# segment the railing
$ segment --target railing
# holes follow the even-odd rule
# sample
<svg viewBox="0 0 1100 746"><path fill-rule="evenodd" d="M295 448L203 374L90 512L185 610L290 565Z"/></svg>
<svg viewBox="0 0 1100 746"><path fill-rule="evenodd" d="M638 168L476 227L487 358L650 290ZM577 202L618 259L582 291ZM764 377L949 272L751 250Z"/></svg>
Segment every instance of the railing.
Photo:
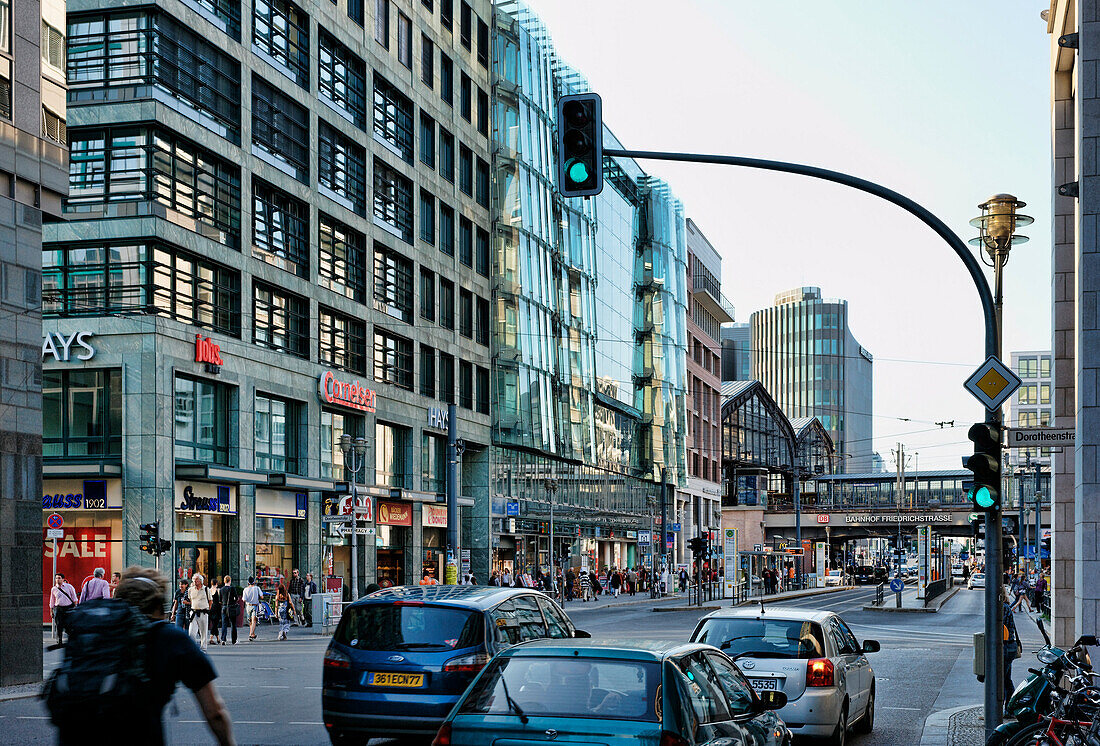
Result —
<svg viewBox="0 0 1100 746"><path fill-rule="evenodd" d="M926 586L925 591L924 605L928 606L930 602L947 590L947 578L941 578L941 579L929 582Z"/></svg>
<svg viewBox="0 0 1100 746"><path fill-rule="evenodd" d="M880 607L884 605L885 591L886 583L879 583L876 589L875 599L871 604Z"/></svg>

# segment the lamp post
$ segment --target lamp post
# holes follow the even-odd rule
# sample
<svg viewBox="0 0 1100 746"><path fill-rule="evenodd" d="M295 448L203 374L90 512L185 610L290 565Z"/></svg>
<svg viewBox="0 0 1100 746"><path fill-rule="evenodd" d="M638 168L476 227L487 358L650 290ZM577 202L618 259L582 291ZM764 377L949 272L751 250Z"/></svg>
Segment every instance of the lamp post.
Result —
<svg viewBox="0 0 1100 746"><path fill-rule="evenodd" d="M363 437L354 438L349 434L345 433L340 436L340 447L344 457L345 468L349 473L349 483L352 509L351 534L351 580L352 584L351 601L357 600L359 593L359 575L358 571L359 559L358 553L357 526L358 520L356 516L358 472L365 469L367 442Z"/></svg>
<svg viewBox="0 0 1100 746"><path fill-rule="evenodd" d="M544 488L548 496L549 502L549 553L548 553L551 576L551 587L556 590L557 582L557 571L559 567L559 563L555 551L555 523L554 506L555 498L558 487L557 480L552 477L544 479ZM564 607L564 586L561 587L561 602Z"/></svg>
<svg viewBox="0 0 1100 746"><path fill-rule="evenodd" d="M1002 526L1002 515L999 509L986 512L986 531L985 644L986 666L984 714L987 738L1001 721L1003 692L1004 670L1002 633L1003 617L1000 594L1003 585ZM1034 219L1016 212L1026 204L1007 194L998 194L978 206L982 213L970 221L971 225L979 229L979 235L968 242L979 248L980 259L994 270L994 349L991 354L1001 357L1003 341L1002 322L1003 270L1014 242L1021 244L1027 241L1027 237L1015 233L1016 229L1031 224ZM1001 410L998 408L986 409L985 423L1001 427Z"/></svg>

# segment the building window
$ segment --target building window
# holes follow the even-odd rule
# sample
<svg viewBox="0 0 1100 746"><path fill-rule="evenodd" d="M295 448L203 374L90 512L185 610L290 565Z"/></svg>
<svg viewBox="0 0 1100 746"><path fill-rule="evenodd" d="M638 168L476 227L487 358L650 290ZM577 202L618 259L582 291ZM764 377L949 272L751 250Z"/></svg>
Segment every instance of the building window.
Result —
<svg viewBox="0 0 1100 746"><path fill-rule="evenodd" d="M455 288L453 282L440 278L439 293L439 320L442 327L454 330L455 324L455 296L454 292Z"/></svg>
<svg viewBox="0 0 1100 746"><path fill-rule="evenodd" d="M12 61L7 58L0 58L0 118L11 120L12 116L12 105L11 101L12 89ZM4 7L3 4L4 0L0 0L0 7Z"/></svg>
<svg viewBox="0 0 1100 746"><path fill-rule="evenodd" d="M478 297L476 301L476 340L480 345L489 346L490 314L490 305L488 300L484 298Z"/></svg>
<svg viewBox="0 0 1100 746"><path fill-rule="evenodd" d="M256 282L254 286L253 301L253 312L254 326L253 341L258 345L289 353L295 356L308 359L309 347L308 300L295 295Z"/></svg>
<svg viewBox="0 0 1100 746"><path fill-rule="evenodd" d="M300 86L309 89L309 17L296 5L288 0L254 0L253 25L253 44L267 59L278 67Z"/></svg>
<svg viewBox="0 0 1100 746"><path fill-rule="evenodd" d="M440 0L440 19L442 27L448 31L452 31L453 27L453 0Z"/></svg>
<svg viewBox="0 0 1100 746"><path fill-rule="evenodd" d="M452 208L444 203L440 202L439 207L439 247L442 252L449 256L454 256L455 250L454 244L455 240L454 212Z"/></svg>
<svg viewBox="0 0 1100 746"><path fill-rule="evenodd" d="M459 150L459 188L465 194L469 196L473 196L473 155L471 150L464 145L460 145Z"/></svg>
<svg viewBox="0 0 1100 746"><path fill-rule="evenodd" d="M412 323L413 303L413 283L412 262L398 253L376 242L375 246L374 277L374 305L375 309L407 323Z"/></svg>
<svg viewBox="0 0 1100 746"><path fill-rule="evenodd" d="M488 232L480 228L476 229L476 271L485 277L489 276L490 253L489 242L489 236Z"/></svg>
<svg viewBox="0 0 1100 746"><path fill-rule="evenodd" d="M410 455L410 440L408 428L377 421L374 445L375 453L375 485L397 488L411 487L408 478Z"/></svg>
<svg viewBox="0 0 1100 746"><path fill-rule="evenodd" d="M322 479L346 480L350 478L350 473L345 471L341 443L341 436L347 434L353 438L364 437L364 417L322 409L321 414L321 442L320 475Z"/></svg>
<svg viewBox="0 0 1100 746"><path fill-rule="evenodd" d="M429 167L434 169L435 165L435 123L433 119L425 113L421 112L420 117L420 161Z"/></svg>
<svg viewBox="0 0 1100 746"><path fill-rule="evenodd" d="M427 35L422 34L421 63L421 80L430 89L434 87L434 45Z"/></svg>
<svg viewBox="0 0 1100 746"><path fill-rule="evenodd" d="M478 157L476 169L476 200L478 204L486 208L489 208L490 180L490 171L489 164Z"/></svg>
<svg viewBox="0 0 1100 746"><path fill-rule="evenodd" d="M435 394L435 353L433 348L425 345L420 345L420 394L429 398L434 398Z"/></svg>
<svg viewBox="0 0 1100 746"><path fill-rule="evenodd" d="M44 246L42 281L43 314L50 316L87 316L114 313L135 313L160 315L235 337L240 336L240 275L235 271L158 242L138 239L124 244L75 245L67 243Z"/></svg>
<svg viewBox="0 0 1100 746"><path fill-rule="evenodd" d="M299 406L297 403L263 394L257 393L255 401L254 422L255 441L254 446L255 469L261 471L281 472L294 474L298 473L297 435Z"/></svg>
<svg viewBox="0 0 1100 746"><path fill-rule="evenodd" d="M412 163L413 155L413 106L411 101L381 76L374 74L374 124L373 133L375 138L408 163Z"/></svg>
<svg viewBox="0 0 1100 746"><path fill-rule="evenodd" d="M364 26L364 5L363 0L347 0L347 13L348 17L361 27Z"/></svg>
<svg viewBox="0 0 1100 746"><path fill-rule="evenodd" d="M321 30L319 38L319 62L318 66L319 86L319 98L357 127L361 129L365 128L365 62L325 31Z"/></svg>
<svg viewBox="0 0 1100 746"><path fill-rule="evenodd" d="M337 312L322 307L319 312L319 361L324 364L358 374L366 374L366 337L365 324Z"/></svg>
<svg viewBox="0 0 1100 746"><path fill-rule="evenodd" d="M440 173L444 178L453 183L455 178L454 173L455 166L454 159L454 149L455 143L454 136L446 130L440 127L439 133L440 153Z"/></svg>
<svg viewBox="0 0 1100 746"><path fill-rule="evenodd" d="M208 13L218 20L227 34L237 41L241 38L240 29L241 31L240 2L236 0L188 0L191 4Z"/></svg>
<svg viewBox="0 0 1100 746"><path fill-rule="evenodd" d="M459 406L468 409L473 409L474 405L473 376L473 365L467 361L463 360L459 362Z"/></svg>
<svg viewBox="0 0 1100 746"><path fill-rule="evenodd" d="M412 181L406 178L377 158L374 162L374 183L373 206L374 223L386 229L407 243L413 244Z"/></svg>
<svg viewBox="0 0 1100 746"><path fill-rule="evenodd" d="M40 53L42 61L59 72L63 72L65 68L65 36L62 31L53 27L44 20L41 21L41 32ZM8 25L0 26L0 34L6 35L10 33Z"/></svg>
<svg viewBox="0 0 1100 746"><path fill-rule="evenodd" d="M74 102L99 99L104 93L85 89L111 88L106 98L121 99L133 94L115 89L155 85L186 104L198 114L213 119L222 126L215 131L236 144L240 142L240 63L168 14L150 10L145 12L89 16L70 14L67 72L70 99Z"/></svg>
<svg viewBox="0 0 1100 746"><path fill-rule="evenodd" d="M435 318L436 309L435 292L435 273L422 267L420 269L420 316L426 320L434 322Z"/></svg>
<svg viewBox="0 0 1100 746"><path fill-rule="evenodd" d="M398 59L401 64L411 69L412 65L412 30L410 18L398 11L398 22L397 26L398 36Z"/></svg>
<svg viewBox="0 0 1100 746"><path fill-rule="evenodd" d="M364 235L323 212L319 214L319 285L361 303L365 301L366 291L365 269L366 265L365 242Z"/></svg>
<svg viewBox="0 0 1100 746"><path fill-rule="evenodd" d="M365 150L322 120L319 125L318 154L319 171L318 182L326 195L359 215L365 215Z"/></svg>
<svg viewBox="0 0 1100 746"><path fill-rule="evenodd" d="M421 459L421 488L424 492L445 493L446 489L447 461L447 437L427 432L422 432Z"/></svg>
<svg viewBox="0 0 1100 746"><path fill-rule="evenodd" d="M487 23L478 18L477 25L477 60L480 66L487 69L489 56L489 27Z"/></svg>
<svg viewBox="0 0 1100 746"><path fill-rule="evenodd" d="M435 237L435 198L428 192L421 189L420 196L420 239L431 245L434 245Z"/></svg>
<svg viewBox="0 0 1100 746"><path fill-rule="evenodd" d="M375 40L388 50L389 47L389 0L376 0L375 7Z"/></svg>
<svg viewBox="0 0 1100 746"><path fill-rule="evenodd" d="M253 255L271 264L301 277L309 277L309 208L307 204L254 177L253 182Z"/></svg>
<svg viewBox="0 0 1100 746"><path fill-rule="evenodd" d="M453 106L453 90L454 86L453 75L453 63L450 57L440 52L440 78L441 88L440 93L442 101L447 104Z"/></svg>
<svg viewBox="0 0 1100 746"><path fill-rule="evenodd" d="M455 403L454 357L452 355L440 352L439 355L439 396L441 401L448 404Z"/></svg>
<svg viewBox="0 0 1100 746"><path fill-rule="evenodd" d="M404 389L413 390L412 357L412 341L376 327L374 339L374 378L378 381L392 384Z"/></svg>
<svg viewBox="0 0 1100 746"><path fill-rule="evenodd" d="M479 133L487 137L489 133L489 98L487 93L479 87L477 95L477 129Z"/></svg>
<svg viewBox="0 0 1100 746"><path fill-rule="evenodd" d="M460 115L468 122L472 122L472 111L473 85L472 81L467 74L463 72L460 77Z"/></svg>
<svg viewBox="0 0 1100 746"><path fill-rule="evenodd" d="M121 455L122 435L121 369L97 370L42 370L42 456L55 458L96 456L100 457Z"/></svg>
<svg viewBox="0 0 1100 746"><path fill-rule="evenodd" d="M458 242L459 254L459 261L464 265L472 268L473 264L473 229L472 222L464 216L459 216L459 238Z"/></svg>
<svg viewBox="0 0 1100 746"><path fill-rule="evenodd" d="M42 137L51 140L59 145L65 145L68 141L64 119L51 111L43 105L42 110Z"/></svg>
<svg viewBox="0 0 1100 746"><path fill-rule="evenodd" d="M230 465L230 453L231 389L226 385L200 379L194 379L177 375L175 379L174 400L174 457L181 460Z"/></svg>
<svg viewBox="0 0 1100 746"><path fill-rule="evenodd" d="M1019 359L1019 373L1022 378L1035 378L1038 374L1038 359L1035 357L1023 357Z"/></svg>
<svg viewBox="0 0 1100 746"><path fill-rule="evenodd" d="M473 294L468 290L464 289L460 289L459 302L459 331L462 336L473 339L473 317L474 311Z"/></svg>
<svg viewBox="0 0 1100 746"><path fill-rule="evenodd" d="M108 129L75 130L70 132L70 187L64 210L69 213L88 213L101 210L106 216L133 214L133 207L122 210L116 207L118 203L148 201L160 203L191 223L191 229L233 248L239 248L241 210L239 169L173 133L153 127L121 127Z"/></svg>
<svg viewBox="0 0 1100 746"><path fill-rule="evenodd" d="M490 377L488 369L480 366L476 367L476 408L479 413L484 414L489 414L490 390Z"/></svg>
<svg viewBox="0 0 1100 746"><path fill-rule="evenodd" d="M1039 385L1039 404L1044 405L1049 405L1051 398L1051 388L1049 384L1044 383Z"/></svg>
<svg viewBox="0 0 1100 746"><path fill-rule="evenodd" d="M472 10L469 4L463 1L460 7L460 42L467 50L471 50L472 40Z"/></svg>

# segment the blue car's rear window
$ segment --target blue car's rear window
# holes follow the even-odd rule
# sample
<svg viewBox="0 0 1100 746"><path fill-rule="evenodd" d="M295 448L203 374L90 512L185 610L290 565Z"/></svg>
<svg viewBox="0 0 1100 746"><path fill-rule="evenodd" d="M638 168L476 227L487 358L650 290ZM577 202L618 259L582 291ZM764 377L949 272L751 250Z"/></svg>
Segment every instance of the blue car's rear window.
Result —
<svg viewBox="0 0 1100 746"><path fill-rule="evenodd" d="M382 651L403 650L449 650L473 647L484 643L484 622L482 613L459 608L422 605L377 603L347 608L334 635L335 641L357 649Z"/></svg>
<svg viewBox="0 0 1100 746"><path fill-rule="evenodd" d="M462 713L518 714L517 708L529 716L577 717L639 721L657 721L657 703L661 674L659 663L574 657L533 657L524 656L497 658L467 694L460 709Z"/></svg>

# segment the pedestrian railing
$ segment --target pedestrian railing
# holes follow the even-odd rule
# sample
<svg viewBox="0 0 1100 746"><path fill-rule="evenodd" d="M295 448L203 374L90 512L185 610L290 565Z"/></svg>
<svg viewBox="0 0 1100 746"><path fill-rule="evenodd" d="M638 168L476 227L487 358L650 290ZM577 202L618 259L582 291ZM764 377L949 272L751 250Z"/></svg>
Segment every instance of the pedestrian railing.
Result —
<svg viewBox="0 0 1100 746"><path fill-rule="evenodd" d="M884 604L886 583L879 583L876 589L875 600L871 603L876 606L883 606Z"/></svg>
<svg viewBox="0 0 1100 746"><path fill-rule="evenodd" d="M933 599L947 591L947 580L943 578L929 582L926 586L925 590L924 605L927 606Z"/></svg>

